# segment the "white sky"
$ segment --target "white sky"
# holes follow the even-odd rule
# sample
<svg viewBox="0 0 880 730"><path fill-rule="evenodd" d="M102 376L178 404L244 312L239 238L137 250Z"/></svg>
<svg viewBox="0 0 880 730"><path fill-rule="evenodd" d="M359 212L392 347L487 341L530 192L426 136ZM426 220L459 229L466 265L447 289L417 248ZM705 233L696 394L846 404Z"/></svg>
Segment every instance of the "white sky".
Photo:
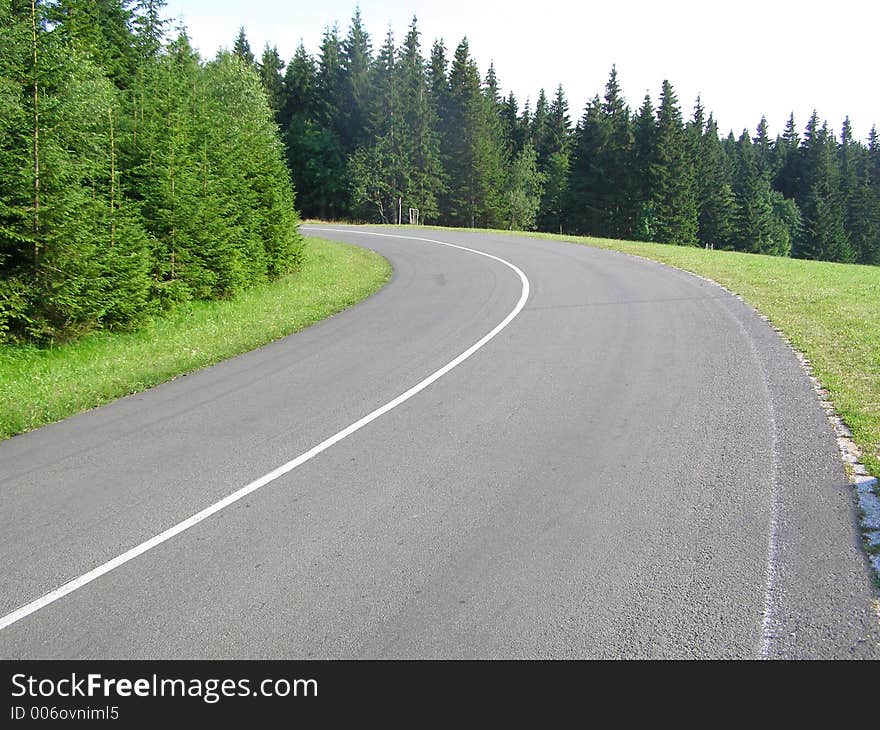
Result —
<svg viewBox="0 0 880 730"><path fill-rule="evenodd" d="M527 96L533 103L541 86L551 95L560 82L568 97L573 123L581 116L585 102L603 90L612 64L616 64L620 83L631 107L637 108L648 90L656 103L662 79L667 78L674 84L685 117L689 116L699 93L707 110L714 112L722 135L732 128L737 135L745 126L752 131L764 113L774 134L781 131L792 110L801 133L814 107L838 134L843 118L849 114L857 139L865 140L872 124L880 124L880 96L877 92L878 52L880 48L880 2L792 2L743 0L723 4L707 0L612 0L608 2L524 2L520 0L360 0L361 13L376 50L390 26L400 42L414 13L418 18L425 55L436 37L443 37L450 54L464 35L483 75L493 59L504 91L514 91L521 106ZM290 59L301 39L310 53L316 54L325 27L337 21L344 38L357 0L297 0L288 4L266 0L168 0L167 15L183 20L195 46L208 58L222 46L230 47L242 24L256 56L267 42L276 46L285 62Z"/></svg>

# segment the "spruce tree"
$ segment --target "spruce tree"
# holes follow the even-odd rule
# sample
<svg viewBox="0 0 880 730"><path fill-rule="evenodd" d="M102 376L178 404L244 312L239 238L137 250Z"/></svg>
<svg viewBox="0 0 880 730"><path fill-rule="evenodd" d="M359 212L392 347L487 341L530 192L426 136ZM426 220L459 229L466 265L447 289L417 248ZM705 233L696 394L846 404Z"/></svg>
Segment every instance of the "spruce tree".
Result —
<svg viewBox="0 0 880 730"><path fill-rule="evenodd" d="M119 324L142 305L147 278L137 262L143 253L144 236L121 193L117 151L120 122L120 94L83 50L77 50L70 35L62 33L48 19L49 6L34 2L0 5L2 48L0 79L4 132L0 158L0 279L0 337L54 342L99 326Z"/></svg>
<svg viewBox="0 0 880 730"><path fill-rule="evenodd" d="M603 154L609 135L605 118L602 113L601 102L597 96L586 105L583 116L574 130L568 190L567 218L574 232L589 235L602 235L607 217L606 202L603 198L605 190L604 183Z"/></svg>
<svg viewBox="0 0 880 730"><path fill-rule="evenodd" d="M503 141L500 137L500 124L493 125L493 116L498 117L484 97L476 64L470 57L467 39L463 39L456 49L449 76L449 103L446 125L452 133L445 136L444 163L448 192L445 198L447 219L454 225L471 226L485 226L500 225L504 220L503 201Z"/></svg>
<svg viewBox="0 0 880 730"><path fill-rule="evenodd" d="M490 62L483 85L485 96L492 106L500 113L502 105L502 99L500 89L500 85L495 68L494 62Z"/></svg>
<svg viewBox="0 0 880 730"><path fill-rule="evenodd" d="M752 141L755 153L755 163L759 174L771 180L774 172L773 165L773 146L770 140L768 124L765 116L762 116L760 121L756 129L756 134Z"/></svg>
<svg viewBox="0 0 880 730"><path fill-rule="evenodd" d="M845 227L845 209L840 192L838 162L834 139L825 123L820 127L817 113L814 111L807 126L801 149L801 194L797 201L803 216L803 236L793 250L793 255L803 258L848 262L855 260L856 256L851 247Z"/></svg>
<svg viewBox="0 0 880 730"><path fill-rule="evenodd" d="M505 140L507 157L512 158L521 151L526 141L519 120L519 110L517 100L512 90L501 104L499 115L501 121L502 131Z"/></svg>
<svg viewBox="0 0 880 730"><path fill-rule="evenodd" d="M733 247L735 220L737 209L736 197L733 190L731 168L718 134L717 123L711 113L705 123L704 130L696 141L695 166L695 188L699 207L698 222L698 239L700 244L722 249ZM697 111L691 128L695 131L699 125Z"/></svg>
<svg viewBox="0 0 880 730"><path fill-rule="evenodd" d="M369 130L373 144L359 148L350 159L350 173L353 201L358 204L367 204L376 210L382 222L400 223L403 194L409 188L411 170L406 141L407 133L405 127L397 74L397 54L393 35L390 29L379 52L373 69L372 102Z"/></svg>
<svg viewBox="0 0 880 730"><path fill-rule="evenodd" d="M243 62L249 66L255 66L256 62L255 57L252 51L248 40L246 36L245 28L241 26L233 44L233 53L240 58Z"/></svg>
<svg viewBox="0 0 880 730"><path fill-rule="evenodd" d="M633 135L629 109L623 99L617 77L616 67L612 66L609 79L606 85L602 108L607 137L604 147L601 152L601 166L604 179L601 196L606 217L603 234L615 238L624 238L631 237L634 227L635 212L632 205L632 173L629 165L632 153Z"/></svg>
<svg viewBox="0 0 880 730"><path fill-rule="evenodd" d="M132 31L134 15L129 3L122 0L57 0L47 6L47 17L57 32L61 34L65 43L90 60L100 69L120 88L127 88L133 77L138 60L137 38Z"/></svg>
<svg viewBox="0 0 880 730"><path fill-rule="evenodd" d="M449 99L448 61L444 42L440 38L433 43L427 70L427 81L430 99L439 124L445 119L447 114Z"/></svg>
<svg viewBox="0 0 880 730"><path fill-rule="evenodd" d="M228 52L204 67L184 35L164 46L158 2L138 4L136 16L125 15L116 0L71 0L49 4L0 0L0 299L0 340L59 341L94 329L135 327L148 314L187 299L226 296L297 266L301 249L293 192L267 99L253 68ZM112 49L131 49L133 66L121 71ZM95 21L89 28L81 23L85 15Z"/></svg>
<svg viewBox="0 0 880 730"><path fill-rule="evenodd" d="M132 27L136 37L136 46L141 60L154 58L158 53L162 45L168 20L162 17L162 10L167 4L166 0L135 0L133 7L133 14Z"/></svg>
<svg viewBox="0 0 880 730"><path fill-rule="evenodd" d="M655 209L655 192L658 188L657 141L658 133L654 107L650 96L647 92L634 122L634 135L632 159L633 181L633 200L635 211L633 234L639 240L655 240L657 233L657 213Z"/></svg>
<svg viewBox="0 0 880 730"><path fill-rule="evenodd" d="M697 241L698 210L694 191L693 168L688 141L683 128L681 115L674 90L668 81L664 81L657 116L655 188L652 192L656 222L656 241L684 245L695 245Z"/></svg>
<svg viewBox="0 0 880 730"><path fill-rule="evenodd" d="M345 105L346 93L340 53L341 44L337 26L326 29L322 39L318 60L316 83L317 108L312 123L293 133L289 129L287 142L291 160L301 160L309 169L304 172L310 180L311 187L300 186L308 197L310 215L333 219L349 212L348 187L346 179L347 150L343 142L346 123Z"/></svg>
<svg viewBox="0 0 880 730"><path fill-rule="evenodd" d="M318 64L316 84L319 106L316 112L316 121L325 128L334 132L341 142L344 136L345 123L346 83L342 69L341 50L338 27L334 25L324 31L318 57Z"/></svg>
<svg viewBox="0 0 880 730"><path fill-rule="evenodd" d="M397 65L397 81L400 90L402 111L406 133L406 152L411 166L409 187L406 192L408 207L418 208L421 222L435 221L439 213L438 198L444 187L439 137L436 132L436 112L432 104L425 61L421 54L420 37L416 18L414 17L401 49Z"/></svg>
<svg viewBox="0 0 880 730"><path fill-rule="evenodd" d="M537 152L528 142L523 149L512 162L505 194L505 201L507 209L507 229L512 230L531 230L535 228L536 220L542 196L545 177L538 169L537 162Z"/></svg>
<svg viewBox="0 0 880 730"><path fill-rule="evenodd" d="M345 197L345 157L337 135L323 123L326 108L319 96L318 72L315 61L300 43L285 73L283 94L282 125L287 151L287 162L297 193L297 204L305 217L334 217Z"/></svg>
<svg viewBox="0 0 880 730"><path fill-rule="evenodd" d="M370 112L372 51L370 37L364 27L359 7L357 6L346 37L339 46L339 55L341 75L341 99L338 103L337 112L340 116L340 139L344 149L349 153L368 142L367 133Z"/></svg>
<svg viewBox="0 0 880 730"><path fill-rule="evenodd" d="M572 129L569 114L569 105L561 83L557 88L554 98L550 105L548 126L549 148L552 152L568 151Z"/></svg>
<svg viewBox="0 0 880 730"><path fill-rule="evenodd" d="M260 61L256 67L270 106L277 121L280 125L282 118L282 108L284 104L284 86L282 72L285 66L278 53L277 47L271 46L267 43L263 51Z"/></svg>
<svg viewBox="0 0 880 730"><path fill-rule="evenodd" d="M736 224L733 239L734 247L739 250L754 253L780 255L787 255L790 250L791 242L785 229L776 218L768 171L762 171L758 161L759 150L754 147L748 131L744 130L737 144L737 172L735 178L735 189L737 204Z"/></svg>
<svg viewBox="0 0 880 730"><path fill-rule="evenodd" d="M537 224L539 229L557 232L562 232L566 224L566 205L569 189L570 154L572 139L571 123L568 112L568 104L563 88L560 83L550 107L549 122L549 156L545 163L544 169L540 171L544 178L544 189L538 216Z"/></svg>
<svg viewBox="0 0 880 730"><path fill-rule="evenodd" d="M800 199L803 193L801 177L801 169L802 153L800 147L800 139L797 131L793 112L787 122L783 133L774 146L774 164L775 176L773 182L773 187L778 190L787 198Z"/></svg>
<svg viewBox="0 0 880 730"><path fill-rule="evenodd" d="M301 42L286 69L282 87L282 101L279 122L282 129L286 130L295 115L299 115L314 121L318 106L316 82L317 71L314 59L307 52L304 46Z"/></svg>
<svg viewBox="0 0 880 730"><path fill-rule="evenodd" d="M544 89L540 89L534 112L530 119L529 139L537 154L539 168L543 169L551 153L551 143L550 114L549 103Z"/></svg>
<svg viewBox="0 0 880 730"><path fill-rule="evenodd" d="M849 117L845 118L842 126L840 142L837 149L837 165L839 172L839 190L840 200L844 210L844 227L849 237L853 255L857 261L863 262L864 258L863 254L871 226L871 214L867 194L869 178L864 174L866 167L863 160L866 152L863 147L855 142Z"/></svg>
<svg viewBox="0 0 880 730"><path fill-rule="evenodd" d="M853 197L852 224L851 235L853 247L857 253L859 263L866 264L880 265L880 141L876 127L872 127L869 135L867 148L863 150L858 163Z"/></svg>

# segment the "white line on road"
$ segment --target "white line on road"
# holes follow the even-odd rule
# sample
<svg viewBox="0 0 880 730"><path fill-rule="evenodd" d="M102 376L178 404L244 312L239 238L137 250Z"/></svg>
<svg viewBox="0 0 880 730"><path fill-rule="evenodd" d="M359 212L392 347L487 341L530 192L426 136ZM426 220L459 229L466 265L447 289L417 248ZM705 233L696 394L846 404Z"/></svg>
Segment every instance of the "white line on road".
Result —
<svg viewBox="0 0 880 730"><path fill-rule="evenodd" d="M502 258L467 247L431 239L345 229L321 228L310 227L309 230L379 236L438 244L482 256L498 262L513 270L520 278L522 285L521 295L516 305L504 319L478 341L451 361L403 393L317 445L299 456L168 529L10 613L0 618L0 631L13 624L86 585L198 524L204 520L291 471L329 448L416 395L466 360L496 336L519 314L528 299L530 291L529 280L518 267Z"/></svg>

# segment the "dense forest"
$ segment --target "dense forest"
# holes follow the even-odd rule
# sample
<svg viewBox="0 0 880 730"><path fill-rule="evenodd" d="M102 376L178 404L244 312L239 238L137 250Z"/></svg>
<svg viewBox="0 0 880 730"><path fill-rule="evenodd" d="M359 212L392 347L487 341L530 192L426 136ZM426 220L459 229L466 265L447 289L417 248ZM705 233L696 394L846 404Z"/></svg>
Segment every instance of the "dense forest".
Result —
<svg viewBox="0 0 880 730"><path fill-rule="evenodd" d="M51 343L97 329L134 328L151 314L196 299L222 298L296 268L301 252L293 190L275 120L256 71L230 51L205 64L192 49L185 34L168 35L159 0L0 0L0 341Z"/></svg>
<svg viewBox="0 0 880 730"><path fill-rule="evenodd" d="M800 134L792 115L783 133L772 139L762 118L753 133L719 135L719 123L698 101L686 119L671 83L664 81L656 102L648 94L635 111L626 104L614 67L603 94L590 101L576 125L571 122L566 95L560 86L549 99L544 90L521 107L513 94L503 95L494 65L482 77L464 39L451 55L441 39L423 54L416 20L400 45L390 32L376 51L357 11L344 37L336 26L327 29L315 58L301 45L286 65L271 45L256 59L242 29L233 44L234 53L258 70L283 133L301 212L307 217L395 222L416 207L422 223L539 230L665 242L834 261L880 264L880 141L874 128L866 145L854 139L848 118L838 136L814 113Z"/></svg>
<svg viewBox="0 0 880 730"><path fill-rule="evenodd" d="M390 31L376 50L357 10L344 37L336 26L327 29L315 57L301 45L287 64L269 44L257 59L242 28L229 49L204 62L182 32L171 33L160 0L0 0L0 341L54 342L96 329L135 328L148 316L191 300L222 298L295 269L302 255L296 207L307 217L397 223L417 208L420 223L551 231L664 242L844 262L880 264L880 141L874 128L866 144L854 139L848 118L838 135L814 113L800 133L792 115L782 134L772 139L764 118L753 133L719 135L719 123L697 100L692 113L684 115L672 84L664 80L656 103L648 94L635 111L628 106L613 66L603 94L592 99L573 125L563 87L521 105L512 93L505 96L493 64L482 76L465 38L451 54L441 39L424 52L415 18L400 44Z"/></svg>

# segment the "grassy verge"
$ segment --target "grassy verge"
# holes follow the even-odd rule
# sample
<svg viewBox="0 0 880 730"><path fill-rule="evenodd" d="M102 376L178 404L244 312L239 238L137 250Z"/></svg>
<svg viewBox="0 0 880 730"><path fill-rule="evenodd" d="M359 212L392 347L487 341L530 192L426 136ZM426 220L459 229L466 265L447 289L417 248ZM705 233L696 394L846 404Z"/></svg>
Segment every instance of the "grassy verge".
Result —
<svg viewBox="0 0 880 730"><path fill-rule="evenodd" d="M862 461L874 475L880 477L880 267L837 264L670 245L546 234L530 233L524 235L588 245L641 256L708 277L741 295L785 333L794 346L810 360L816 376L828 391L838 412L852 431L854 440L863 452Z"/></svg>
<svg viewBox="0 0 880 730"><path fill-rule="evenodd" d="M359 301L379 289L390 277L391 267L381 256L365 249L308 238L302 270L281 280L249 290L235 299L219 302L199 302L149 322L145 328L133 333L97 333L52 349L0 345L0 438L6 438L105 403L120 396L137 392L172 378L247 351L304 328Z"/></svg>

